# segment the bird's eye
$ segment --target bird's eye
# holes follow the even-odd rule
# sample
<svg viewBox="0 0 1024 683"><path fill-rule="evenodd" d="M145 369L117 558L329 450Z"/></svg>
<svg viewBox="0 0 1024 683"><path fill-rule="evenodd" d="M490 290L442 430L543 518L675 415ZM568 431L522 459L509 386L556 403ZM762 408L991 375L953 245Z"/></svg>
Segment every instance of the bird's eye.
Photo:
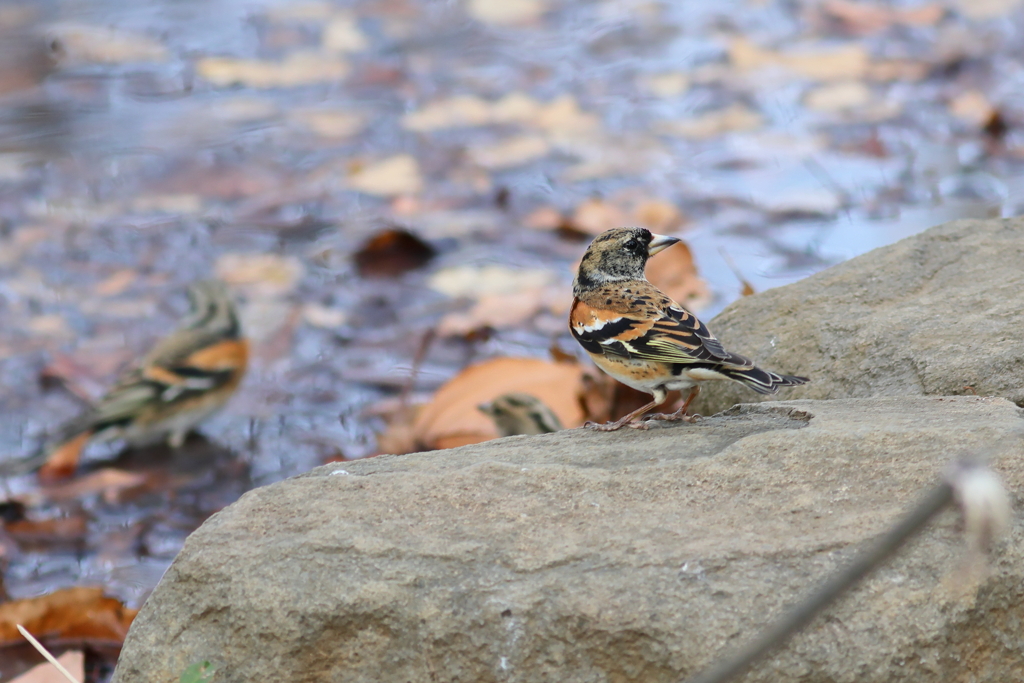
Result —
<svg viewBox="0 0 1024 683"><path fill-rule="evenodd" d="M636 251L639 247L639 242L634 238L629 240L626 245L626 249L632 251Z"/></svg>

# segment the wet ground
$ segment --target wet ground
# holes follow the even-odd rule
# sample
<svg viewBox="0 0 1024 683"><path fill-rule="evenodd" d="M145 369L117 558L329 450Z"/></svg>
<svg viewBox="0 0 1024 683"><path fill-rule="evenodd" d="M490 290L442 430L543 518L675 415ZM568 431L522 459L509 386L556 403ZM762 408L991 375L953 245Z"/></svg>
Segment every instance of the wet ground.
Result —
<svg viewBox="0 0 1024 683"><path fill-rule="evenodd" d="M435 339L410 385L412 362L428 330L472 306L473 292L439 286L436 275L465 265L547 273L548 281L568 292L572 267L593 231L636 221L685 237L712 294L697 312L708 319L742 293L742 276L758 291L783 284L952 218L1017 215L1024 200L1024 59L1019 2L919 3L893 7L848 2L471 0L460 2L104 2L0 4L0 383L0 460L30 455L42 436L102 392L123 364L147 349L185 310L184 287L194 279L217 275L233 283L254 348L252 369L234 401L181 450L118 454L110 447L93 448L87 471L110 465L139 477L98 479L86 490L42 489L31 475L6 480L7 497L26 503L14 516L36 524L3 532L4 587L13 598L38 595L66 585L101 585L133 607L140 605L193 528L246 491L335 459L373 455L384 422L367 409L408 389L415 398L428 395L469 361L500 355L545 356L553 340L572 349L556 304L512 325ZM394 226L408 229L431 248L356 267L353 256L371 237ZM421 258L422 268L388 268L393 258Z"/></svg>

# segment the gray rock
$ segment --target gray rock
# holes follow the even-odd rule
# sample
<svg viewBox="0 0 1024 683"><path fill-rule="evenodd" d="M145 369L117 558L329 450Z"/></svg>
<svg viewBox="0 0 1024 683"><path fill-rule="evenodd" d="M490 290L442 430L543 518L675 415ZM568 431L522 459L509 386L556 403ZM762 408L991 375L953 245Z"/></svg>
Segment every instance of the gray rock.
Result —
<svg viewBox="0 0 1024 683"><path fill-rule="evenodd" d="M778 372L812 377L810 385L781 391L777 399L825 399L901 395L962 395L1003 396L1024 407L1024 218L1004 220L962 220L948 223L853 259L795 283L742 299L730 305L707 325L729 350L750 356L762 366ZM707 383L693 408L706 416L742 402L765 400L750 390L732 382Z"/></svg>
<svg viewBox="0 0 1024 683"><path fill-rule="evenodd" d="M995 440L1023 424L1021 410L1003 398L900 398L754 403L697 423L604 434L577 430L541 436L515 437L457 449L336 464L248 493L195 531L132 625L114 679L116 683L171 682L191 663L208 658L218 666L217 681L466 682L531 681L676 683L756 633L885 528L940 477L952 456ZM1024 680L1024 544L1024 528L1018 519L977 592L957 584L963 555L959 516L951 510L903 553L744 680L871 683ZM1013 491L1024 485L1024 453L1019 445L995 461Z"/></svg>

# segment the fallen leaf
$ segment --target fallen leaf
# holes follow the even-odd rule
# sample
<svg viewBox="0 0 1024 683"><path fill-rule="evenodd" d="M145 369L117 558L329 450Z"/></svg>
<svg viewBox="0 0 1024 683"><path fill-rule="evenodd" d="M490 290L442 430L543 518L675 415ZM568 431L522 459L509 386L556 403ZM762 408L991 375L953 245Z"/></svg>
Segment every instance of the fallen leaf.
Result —
<svg viewBox="0 0 1024 683"><path fill-rule="evenodd" d="M353 53L365 50L369 45L369 41L359 28L354 17L347 14L335 15L324 27L322 37L322 46L325 51L333 53Z"/></svg>
<svg viewBox="0 0 1024 683"><path fill-rule="evenodd" d="M116 271L95 286L95 293L104 297L116 296L123 293L134 283L138 276L138 272L134 269L130 268L124 268Z"/></svg>
<svg viewBox="0 0 1024 683"><path fill-rule="evenodd" d="M54 518L38 520L26 519L3 524L4 531L24 549L31 548L49 548L53 546L65 546L69 544L77 545L85 540L88 531L86 519L82 516Z"/></svg>
<svg viewBox="0 0 1024 683"><path fill-rule="evenodd" d="M297 257L260 253L228 253L220 256L215 263L214 270L217 277L230 285L248 288L262 296L279 296L292 291L304 274L304 266Z"/></svg>
<svg viewBox="0 0 1024 683"><path fill-rule="evenodd" d="M469 155L473 162L489 170L499 170L517 167L544 157L549 153L550 147L543 137L528 134L511 138L491 145L477 145L470 148Z"/></svg>
<svg viewBox="0 0 1024 683"><path fill-rule="evenodd" d="M446 448L488 440L498 437L493 421L476 407L501 395L513 392L522 392L534 396L552 409L566 428L573 428L582 425L583 415L579 402L583 371L578 365L525 358L498 358L467 367L439 389L429 403L420 410L414 423L414 431L417 442L427 448Z"/></svg>
<svg viewBox="0 0 1024 683"><path fill-rule="evenodd" d="M64 317L59 314L54 313L34 316L27 321L26 326L29 331L34 335L58 338L70 338L74 336L72 331Z"/></svg>
<svg viewBox="0 0 1024 683"><path fill-rule="evenodd" d="M551 134L572 137L577 137L594 133L601 128L600 119L595 115L581 110L577 101L571 95L563 95L542 108L537 114L536 125Z"/></svg>
<svg viewBox="0 0 1024 683"><path fill-rule="evenodd" d="M71 587L38 597L11 601L0 605L0 643L21 642L22 638L15 625L20 624L40 640L55 638L81 638L122 641L138 610L126 608L118 599L104 596L102 588L84 587Z"/></svg>
<svg viewBox="0 0 1024 683"><path fill-rule="evenodd" d="M543 288L554 282L554 273L545 269L534 269L512 268L496 265L479 266L462 265L444 269L432 274L427 283L429 287L450 297L476 299L488 295L512 294L525 289Z"/></svg>
<svg viewBox="0 0 1024 683"><path fill-rule="evenodd" d="M732 132L747 131L758 129L764 125L764 120L761 114L741 104L734 104L724 109L718 110L687 119L659 122L656 126L657 132L668 135L678 136L691 139L705 139Z"/></svg>
<svg viewBox="0 0 1024 683"><path fill-rule="evenodd" d="M281 88L335 82L344 79L349 73L349 65L338 58L315 52L299 51L289 55L282 61L252 60L223 57L209 57L200 59L196 66L197 74L214 85L223 86L242 85L254 88Z"/></svg>
<svg viewBox="0 0 1024 683"><path fill-rule="evenodd" d="M434 258L436 251L433 247L411 232L400 228L390 228L373 236L358 249L352 257L359 274L364 277L395 277L404 273L424 266Z"/></svg>
<svg viewBox="0 0 1024 683"><path fill-rule="evenodd" d="M591 198L577 206L565 227L594 237L610 229L627 226L629 221L625 212L618 206L599 198Z"/></svg>
<svg viewBox="0 0 1024 683"><path fill-rule="evenodd" d="M826 84L813 89L807 93L804 102L812 110L827 112L838 112L864 106L871 100L871 91L869 87L859 80Z"/></svg>
<svg viewBox="0 0 1024 683"><path fill-rule="evenodd" d="M166 47L158 41L146 36L108 27L73 24L59 24L50 28L49 32L55 41L63 61L77 63L81 62L88 63L115 64L134 62L162 62L167 60L169 55Z"/></svg>
<svg viewBox="0 0 1024 683"><path fill-rule="evenodd" d="M984 93L977 90L968 90L956 96L949 104L950 112L957 118L973 126L980 128L989 121L996 109Z"/></svg>
<svg viewBox="0 0 1024 683"><path fill-rule="evenodd" d="M302 316L304 321L311 326L324 329L335 329L345 324L347 320L347 315L344 310L313 303L308 303L302 307Z"/></svg>
<svg viewBox="0 0 1024 683"><path fill-rule="evenodd" d="M784 52L762 49L746 38L738 37L731 39L728 50L731 63L739 70L748 71L770 67L779 67L811 80L825 81L838 80L855 80L864 77L868 69L870 62L866 47L859 43L852 43L838 47L811 45Z"/></svg>
<svg viewBox="0 0 1024 683"><path fill-rule="evenodd" d="M469 0L467 10L472 17L485 23L497 25L515 25L529 23L539 18L546 10L546 4L541 0Z"/></svg>
<svg viewBox="0 0 1024 683"><path fill-rule="evenodd" d="M468 311L447 314L438 324L437 329L438 334L444 336L464 336L474 331L484 328L500 329L520 326L528 321L541 311L555 308L559 312L568 310L572 299L569 287L548 286L519 289L514 292L495 294L488 294L480 297Z"/></svg>
<svg viewBox="0 0 1024 683"><path fill-rule="evenodd" d="M458 127L482 126L492 122L492 105L478 96L464 95L431 103L419 110L407 113L402 120L403 127L410 131L423 132Z"/></svg>
<svg viewBox="0 0 1024 683"><path fill-rule="evenodd" d="M698 310L711 301L711 294L707 284L698 274L690 248L685 242L679 242L648 261L646 271L647 279L677 302L692 310Z"/></svg>
<svg viewBox="0 0 1024 683"><path fill-rule="evenodd" d="M827 17L841 22L848 31L860 34L866 34L883 30L895 25L920 26L930 26L936 24L945 16L946 8L938 3L932 3L903 8L850 0L826 0L819 8Z"/></svg>
<svg viewBox="0 0 1024 683"><path fill-rule="evenodd" d="M402 154L384 159L361 169L347 179L346 185L352 189L376 196L389 197L404 194L417 194L423 190L423 180L420 173L418 163L411 155Z"/></svg>
<svg viewBox="0 0 1024 683"><path fill-rule="evenodd" d="M677 97L685 93L689 89L691 82L689 75L681 72L668 72L666 73L656 74L645 76L642 80L644 87L652 94L661 98L670 98Z"/></svg>
<svg viewBox="0 0 1024 683"><path fill-rule="evenodd" d="M143 486L147 480L147 475L139 472L131 472L109 467L91 473L67 483L43 487L42 491L46 498L56 502L77 499L94 494L99 493L105 502L110 503L118 502L121 493Z"/></svg>
<svg viewBox="0 0 1024 683"><path fill-rule="evenodd" d="M342 139L350 137L362 131L366 123L363 116L342 110L300 109L290 112L290 119L310 130L321 137L333 139Z"/></svg>
<svg viewBox="0 0 1024 683"><path fill-rule="evenodd" d="M636 203L632 210L633 223L647 228L653 232L662 234L673 232L681 227L685 221L684 217L675 205L667 201L656 199L646 199Z"/></svg>
<svg viewBox="0 0 1024 683"><path fill-rule="evenodd" d="M67 679L62 672L49 662L45 662L34 667L11 681L11 683L68 683ZM85 680L84 665L84 655L83 651L69 650L56 659L75 680L81 681ZM30 629L31 635L36 636Z"/></svg>
<svg viewBox="0 0 1024 683"><path fill-rule="evenodd" d="M548 206L544 206L536 209L526 216L523 220L523 225L529 228L537 230L554 230L560 227L564 221L562 214L558 209Z"/></svg>

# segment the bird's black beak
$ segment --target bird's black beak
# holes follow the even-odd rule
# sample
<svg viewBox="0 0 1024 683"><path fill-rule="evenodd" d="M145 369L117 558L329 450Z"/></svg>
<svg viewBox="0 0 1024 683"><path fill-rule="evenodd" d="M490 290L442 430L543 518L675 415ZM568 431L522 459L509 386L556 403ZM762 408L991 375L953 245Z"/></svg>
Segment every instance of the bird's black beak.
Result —
<svg viewBox="0 0 1024 683"><path fill-rule="evenodd" d="M654 234L652 239L648 246L648 255L653 256L663 250L681 241L680 238L669 236Z"/></svg>

